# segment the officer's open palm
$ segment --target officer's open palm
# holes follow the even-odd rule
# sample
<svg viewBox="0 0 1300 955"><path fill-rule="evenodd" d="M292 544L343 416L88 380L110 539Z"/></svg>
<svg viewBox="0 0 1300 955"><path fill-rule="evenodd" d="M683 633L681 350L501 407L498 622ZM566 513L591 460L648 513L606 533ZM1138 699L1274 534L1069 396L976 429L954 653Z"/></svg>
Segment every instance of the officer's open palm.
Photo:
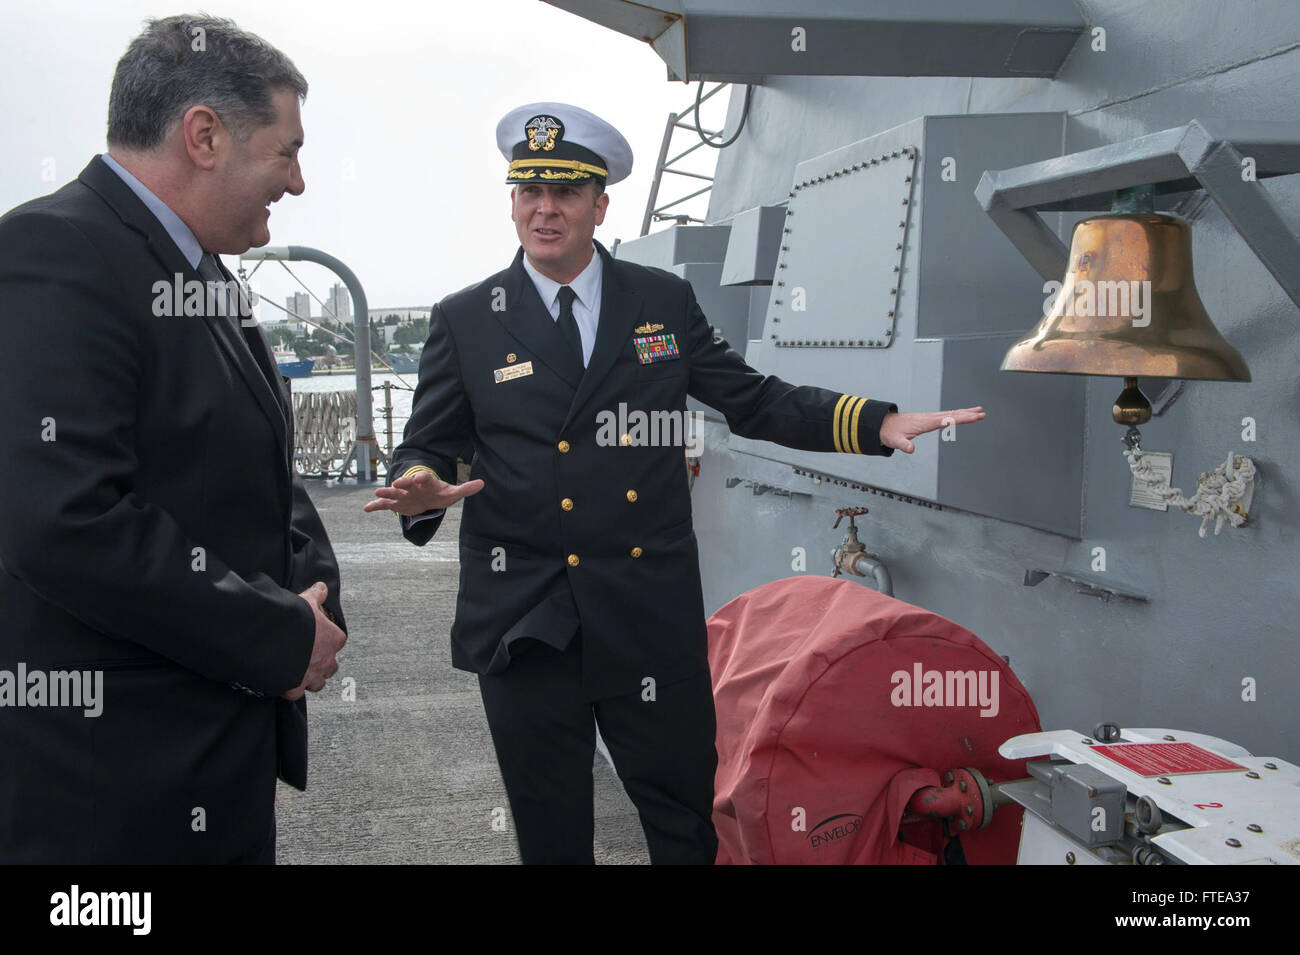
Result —
<svg viewBox="0 0 1300 955"><path fill-rule="evenodd" d="M432 509L445 508L458 501L481 490L485 483L480 479L474 479L459 485L444 482L428 471L423 471L415 475L395 479L391 487L375 489L374 493L378 499L365 505L363 509L368 512L390 510L404 516L416 516Z"/></svg>
<svg viewBox="0 0 1300 955"><path fill-rule="evenodd" d="M911 454L915 449L912 439L928 432L956 425L972 423L983 419L986 415L981 406L970 408L927 413L889 413L884 416L880 430L880 441L885 446Z"/></svg>

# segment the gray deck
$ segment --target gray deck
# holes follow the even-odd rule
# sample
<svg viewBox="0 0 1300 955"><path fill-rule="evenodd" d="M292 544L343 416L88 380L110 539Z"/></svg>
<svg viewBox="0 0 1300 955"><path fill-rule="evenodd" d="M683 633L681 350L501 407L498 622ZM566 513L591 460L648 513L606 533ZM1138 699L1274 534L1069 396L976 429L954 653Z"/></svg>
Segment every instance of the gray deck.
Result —
<svg viewBox="0 0 1300 955"><path fill-rule="evenodd" d="M402 539L393 514L365 514L360 507L374 497L370 487L327 487L317 480L307 485L326 525L340 562L344 606L350 633L338 674L321 694L310 695L310 778L306 793L280 784L276 799L279 863L518 863L518 853L506 799L474 675L451 668L448 636L454 613L458 575L456 544L461 507L452 507L436 538L421 549ZM649 861L637 813L606 761L595 757L595 855L598 863L636 863ZM342 700L343 678L355 678L355 703ZM493 810L504 808L507 830L493 830Z"/></svg>

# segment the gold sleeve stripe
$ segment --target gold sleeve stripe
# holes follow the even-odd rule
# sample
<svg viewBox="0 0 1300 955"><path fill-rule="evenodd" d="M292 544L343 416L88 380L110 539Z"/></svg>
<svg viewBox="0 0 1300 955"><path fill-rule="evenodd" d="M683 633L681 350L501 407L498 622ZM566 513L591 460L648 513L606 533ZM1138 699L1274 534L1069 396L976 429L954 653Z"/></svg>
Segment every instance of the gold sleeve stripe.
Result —
<svg viewBox="0 0 1300 955"><path fill-rule="evenodd" d="M858 437L859 417L861 412L865 405L867 399L863 398L859 398L852 414L850 429L852 449L853 453L862 454Z"/></svg>
<svg viewBox="0 0 1300 955"><path fill-rule="evenodd" d="M432 468L421 465L409 467L401 476L403 478L412 476L422 472L427 472L434 475L435 478L439 477Z"/></svg>
<svg viewBox="0 0 1300 955"><path fill-rule="evenodd" d="M835 408L833 419L833 441L835 451L843 453L844 449L841 440L842 424L841 426L842 409L851 396L845 394L840 397Z"/></svg>

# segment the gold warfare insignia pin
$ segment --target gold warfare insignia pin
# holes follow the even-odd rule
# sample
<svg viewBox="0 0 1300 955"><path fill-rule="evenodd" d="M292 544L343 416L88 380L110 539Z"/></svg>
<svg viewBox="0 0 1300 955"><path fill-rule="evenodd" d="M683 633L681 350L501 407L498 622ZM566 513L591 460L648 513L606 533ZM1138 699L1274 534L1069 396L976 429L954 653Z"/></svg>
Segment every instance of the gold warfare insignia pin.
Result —
<svg viewBox="0 0 1300 955"><path fill-rule="evenodd" d="M661 324L655 323L647 323L634 329L637 334L642 335L652 334L663 329L665 327Z"/></svg>
<svg viewBox="0 0 1300 955"><path fill-rule="evenodd" d="M563 124L551 116L539 115L528 120L525 127L525 137L531 151L550 151L554 149L556 143L563 135Z"/></svg>

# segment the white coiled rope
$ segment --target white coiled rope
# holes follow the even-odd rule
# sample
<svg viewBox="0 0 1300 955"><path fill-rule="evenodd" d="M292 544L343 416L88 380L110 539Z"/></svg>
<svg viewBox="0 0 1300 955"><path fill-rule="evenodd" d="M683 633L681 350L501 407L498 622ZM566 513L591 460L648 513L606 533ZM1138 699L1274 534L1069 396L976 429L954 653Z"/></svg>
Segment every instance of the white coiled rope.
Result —
<svg viewBox="0 0 1300 955"><path fill-rule="evenodd" d="M357 399L354 391L331 391L326 392L303 392L293 394L295 429L295 460L298 472L304 474L324 474L338 472L351 447L356 434Z"/></svg>
<svg viewBox="0 0 1300 955"><path fill-rule="evenodd" d="M1256 471L1253 460L1229 452L1226 461L1215 470L1201 473L1198 478L1196 494L1188 500L1180 489L1172 488L1164 478L1157 475L1151 463L1143 459L1143 451L1139 446L1124 452L1133 474L1148 485L1153 492L1168 504L1203 519L1198 533L1203 539L1212 520L1215 534L1219 534L1225 521L1236 527L1244 523L1248 516L1241 503L1249 494Z"/></svg>

